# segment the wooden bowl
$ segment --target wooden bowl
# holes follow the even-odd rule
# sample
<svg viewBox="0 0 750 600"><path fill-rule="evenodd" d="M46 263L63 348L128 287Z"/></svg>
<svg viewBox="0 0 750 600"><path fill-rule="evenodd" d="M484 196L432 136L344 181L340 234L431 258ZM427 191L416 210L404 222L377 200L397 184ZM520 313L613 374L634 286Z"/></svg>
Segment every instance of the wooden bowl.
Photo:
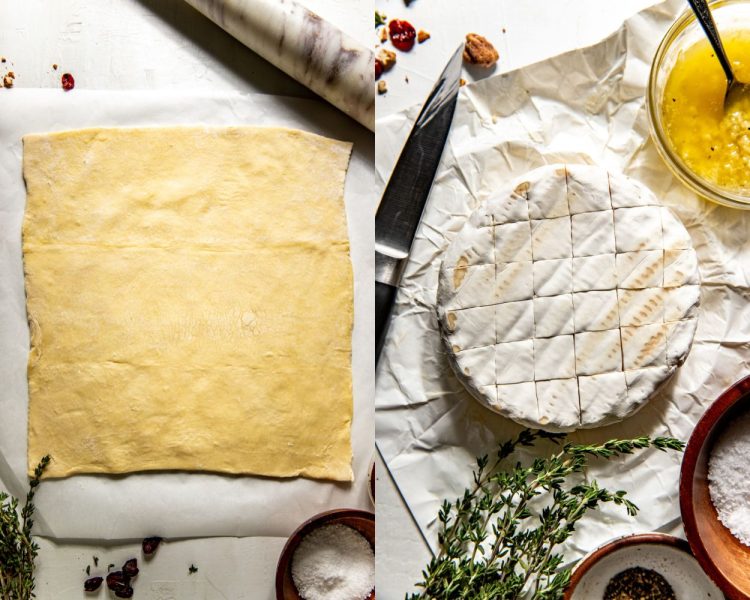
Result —
<svg viewBox="0 0 750 600"><path fill-rule="evenodd" d="M375 517L374 513L353 509L337 509L318 514L307 520L292 533L282 551L277 565L276 578L276 600L302 600L294 584L291 572L292 558L302 539L314 530L326 525L339 524L348 526L356 530L368 540L374 552L375 544ZM375 590L373 590L366 600L375 600Z"/></svg>
<svg viewBox="0 0 750 600"><path fill-rule="evenodd" d="M750 409L750 375L738 382L724 392L707 410L694 429L684 454L681 470L680 489L680 507L686 535L693 553L705 571L719 586L730 600L745 600L750 597L750 548L740 543L720 521L710 498L707 478L709 457L714 443L724 428L733 418Z"/></svg>
<svg viewBox="0 0 750 600"><path fill-rule="evenodd" d="M621 537L605 544L584 557L573 571L570 583L564 594L564 600L589 600L602 598L607 585L613 576L625 570L636 566L657 571L666 579L673 589L677 598L695 600L720 600L721 592L706 575L690 552L690 548L687 542L675 537L659 533L646 533Z"/></svg>

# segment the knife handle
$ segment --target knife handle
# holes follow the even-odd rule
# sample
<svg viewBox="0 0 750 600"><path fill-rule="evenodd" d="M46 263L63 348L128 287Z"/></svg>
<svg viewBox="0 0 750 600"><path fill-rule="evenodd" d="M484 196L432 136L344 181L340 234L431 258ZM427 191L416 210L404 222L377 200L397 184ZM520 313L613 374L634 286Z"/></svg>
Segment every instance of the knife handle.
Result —
<svg viewBox="0 0 750 600"><path fill-rule="evenodd" d="M375 360L376 366L386 337L391 313L397 290L397 287L377 281L375 283Z"/></svg>

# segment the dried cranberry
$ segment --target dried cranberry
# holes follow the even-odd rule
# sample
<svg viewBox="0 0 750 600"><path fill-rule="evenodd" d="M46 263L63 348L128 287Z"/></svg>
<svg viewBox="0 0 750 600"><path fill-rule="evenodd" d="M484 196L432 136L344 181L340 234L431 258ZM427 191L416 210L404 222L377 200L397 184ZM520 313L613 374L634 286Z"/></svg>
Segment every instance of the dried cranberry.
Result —
<svg viewBox="0 0 750 600"><path fill-rule="evenodd" d="M145 538L142 542L142 550L145 555L150 555L154 553L158 547L163 538L156 536Z"/></svg>
<svg viewBox="0 0 750 600"><path fill-rule="evenodd" d="M115 592L126 589L129 585L129 577L121 571L114 571L107 574L106 583L109 589Z"/></svg>
<svg viewBox="0 0 750 600"><path fill-rule="evenodd" d="M63 90L68 91L72 90L75 85L75 81L73 77L70 73L66 73L62 75L61 80Z"/></svg>
<svg viewBox="0 0 750 600"><path fill-rule="evenodd" d="M381 76L384 69L383 68L383 64L379 59L375 59L375 77L377 80Z"/></svg>
<svg viewBox="0 0 750 600"><path fill-rule="evenodd" d="M407 21L394 19L388 24L390 38L393 45L400 50L405 51L411 50L415 43L416 31L414 27Z"/></svg>
<svg viewBox="0 0 750 600"><path fill-rule="evenodd" d="M132 598L134 593L133 587L127 585L124 589L118 590L114 592L116 597L121 598Z"/></svg>
<svg viewBox="0 0 750 600"><path fill-rule="evenodd" d="M91 577L84 582L84 591L90 592L98 590L102 584L104 578L100 577Z"/></svg>
<svg viewBox="0 0 750 600"><path fill-rule="evenodd" d="M123 565L122 570L124 574L128 577L134 577L138 575L139 571L137 564L137 558L133 558L126 561Z"/></svg>

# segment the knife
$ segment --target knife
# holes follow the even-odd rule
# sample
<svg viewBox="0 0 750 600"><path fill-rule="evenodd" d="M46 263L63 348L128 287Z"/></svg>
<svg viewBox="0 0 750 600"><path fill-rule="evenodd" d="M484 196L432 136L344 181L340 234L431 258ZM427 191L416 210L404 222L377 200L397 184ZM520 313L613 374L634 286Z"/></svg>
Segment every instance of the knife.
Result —
<svg viewBox="0 0 750 600"><path fill-rule="evenodd" d="M375 228L375 358L377 364L386 336L392 307L404 267L407 261L413 240L425 206L452 122L459 89L463 42L451 57L426 101L412 129L389 180L376 213Z"/></svg>

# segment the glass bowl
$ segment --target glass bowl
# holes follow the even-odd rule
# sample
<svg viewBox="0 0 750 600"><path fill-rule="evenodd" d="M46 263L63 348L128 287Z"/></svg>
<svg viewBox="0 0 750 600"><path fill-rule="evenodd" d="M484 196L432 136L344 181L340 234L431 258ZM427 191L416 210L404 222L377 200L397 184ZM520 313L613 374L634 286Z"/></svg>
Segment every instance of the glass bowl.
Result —
<svg viewBox="0 0 750 600"><path fill-rule="evenodd" d="M691 170L674 150L665 131L661 111L664 92L669 75L681 53L705 36L692 11L687 9L670 28L657 49L652 65L648 84L647 107L650 130L657 150L674 175L693 191L713 202L736 208L750 209L750 193L723 188L699 176ZM750 0L716 0L710 3L713 16L719 31L745 29L750 32Z"/></svg>

